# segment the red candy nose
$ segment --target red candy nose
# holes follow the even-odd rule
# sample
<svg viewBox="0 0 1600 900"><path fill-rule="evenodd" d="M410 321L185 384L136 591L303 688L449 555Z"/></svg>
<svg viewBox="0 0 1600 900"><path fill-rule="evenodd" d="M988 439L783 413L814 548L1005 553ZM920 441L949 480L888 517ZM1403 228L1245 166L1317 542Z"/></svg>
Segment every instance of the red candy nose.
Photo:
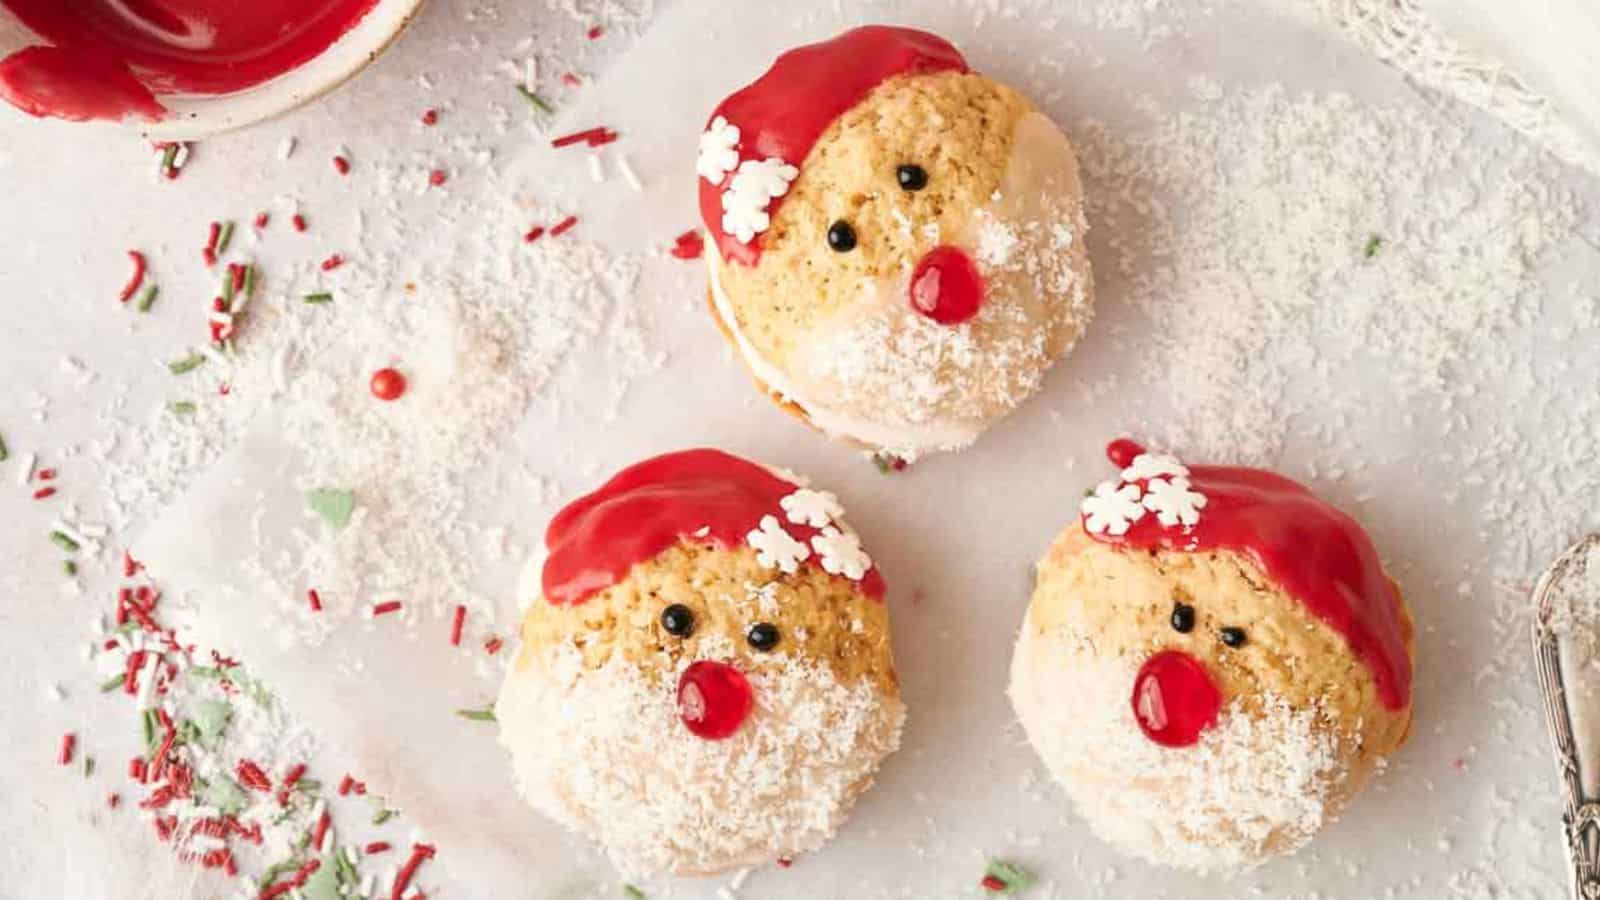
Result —
<svg viewBox="0 0 1600 900"><path fill-rule="evenodd" d="M753 689L740 671L732 666L719 662L702 660L691 664L680 678L677 695L678 711L683 723L694 734L707 740L720 740L732 736L747 717L753 704Z"/></svg>
<svg viewBox="0 0 1600 900"><path fill-rule="evenodd" d="M910 288L910 304L918 312L941 324L954 325L967 321L978 313L985 295L984 282L974 263L966 253L952 245L936 247L921 259L913 271Z"/></svg>
<svg viewBox="0 0 1600 900"><path fill-rule="evenodd" d="M1135 680L1132 698L1133 712L1144 734L1155 743L1168 747L1183 747L1195 744L1203 731L1215 722L1222 704L1222 695L1201 663L1182 651L1168 650L1156 654L1144 663Z"/></svg>

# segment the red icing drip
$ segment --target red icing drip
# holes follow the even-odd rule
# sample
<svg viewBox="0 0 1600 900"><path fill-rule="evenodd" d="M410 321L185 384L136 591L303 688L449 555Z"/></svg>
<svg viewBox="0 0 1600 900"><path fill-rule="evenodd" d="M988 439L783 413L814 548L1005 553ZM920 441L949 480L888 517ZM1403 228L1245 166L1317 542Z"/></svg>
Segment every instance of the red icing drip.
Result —
<svg viewBox="0 0 1600 900"><path fill-rule="evenodd" d="M944 39L924 31L888 26L863 26L828 41L796 48L780 55L771 68L756 81L723 100L706 122L722 116L740 129L739 155L742 160L778 157L799 168L819 137L836 119L860 102L875 87L894 76L950 70L968 71L967 63L956 48ZM700 206L704 222L724 258L753 266L760 257L760 234L746 245L722 230L721 185L698 178ZM783 197L772 200L768 212L774 215Z"/></svg>
<svg viewBox="0 0 1600 900"><path fill-rule="evenodd" d="M679 716L690 732L706 740L721 740L732 736L748 716L753 705L754 691L745 676L735 667L718 661L701 660L691 664L680 677L677 695Z"/></svg>
<svg viewBox="0 0 1600 900"><path fill-rule="evenodd" d="M1189 466L1191 489L1208 497L1197 524L1191 529L1163 527L1153 515L1145 515L1122 536L1089 534L1095 541L1138 549L1189 552L1228 550L1246 554L1287 593L1301 601L1310 613L1343 635L1355 655L1371 670L1381 700L1389 709L1399 709L1410 703L1412 668L1406 647L1397 591L1385 574L1374 545L1358 523L1290 479L1263 470L1220 466ZM1123 467L1143 449L1123 439L1108 446L1108 458Z"/></svg>
<svg viewBox="0 0 1600 900"><path fill-rule="evenodd" d="M544 537L549 553L541 573L544 598L554 605L576 604L623 579L634 564L649 560L681 540L706 542L728 550L742 545L764 516L773 515L795 539L808 545L819 529L787 521L779 501L799 487L757 464L717 450L695 449L654 457L623 470L591 494L578 499L554 516ZM881 600L887 585L874 566L858 584L868 596ZM816 563L814 554L805 564Z"/></svg>
<svg viewBox="0 0 1600 900"><path fill-rule="evenodd" d="M1145 662L1135 680L1131 702L1135 717L1145 735L1155 743L1168 747L1186 747L1197 743L1203 731L1215 722L1222 705L1222 694L1201 663L1182 651L1169 650L1158 653Z"/></svg>
<svg viewBox="0 0 1600 900"><path fill-rule="evenodd" d="M0 97L24 112L37 117L52 116L72 121L119 120L133 115L152 121L161 118L167 111L119 59L91 52L72 52L53 47L34 46L15 52L0 62Z"/></svg>
<svg viewBox="0 0 1600 900"><path fill-rule="evenodd" d="M375 0L97 0L0 0L2 4L43 40L61 49L55 59L9 57L0 92L15 103L13 84L48 85L48 89L27 95L29 113L75 119L118 119L132 113L155 119L165 112L151 94L225 94L247 89L294 69L317 56L358 23L377 4ZM122 76L94 89L108 67L120 71ZM130 81L144 88L141 95L131 87Z"/></svg>
<svg viewBox="0 0 1600 900"><path fill-rule="evenodd" d="M945 245L936 248L924 256L914 268L910 284L910 303L916 311L942 325L957 325L977 315L985 295L985 285L976 265L966 253L956 247Z"/></svg>

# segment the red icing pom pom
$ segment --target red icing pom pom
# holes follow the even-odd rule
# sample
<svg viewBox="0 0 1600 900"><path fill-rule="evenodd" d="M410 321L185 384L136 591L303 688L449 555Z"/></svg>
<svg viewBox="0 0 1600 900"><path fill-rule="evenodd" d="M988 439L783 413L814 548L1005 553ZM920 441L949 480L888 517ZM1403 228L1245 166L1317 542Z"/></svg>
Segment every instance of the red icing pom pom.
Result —
<svg viewBox="0 0 1600 900"><path fill-rule="evenodd" d="M753 689L740 671L732 666L719 662L702 660L691 664L680 678L677 697L679 714L686 727L694 734L707 740L720 740L732 736L747 717L753 705Z"/></svg>
<svg viewBox="0 0 1600 900"><path fill-rule="evenodd" d="M370 389L373 396L380 400L387 402L399 399L405 392L407 385L404 375L394 368L383 368L374 373L370 382Z"/></svg>
<svg viewBox="0 0 1600 900"><path fill-rule="evenodd" d="M1197 743L1203 731L1214 724L1221 708L1222 695L1202 664L1187 654L1175 649L1159 652L1144 663L1135 681L1132 696L1133 712L1143 732L1152 741L1166 747L1186 747Z"/></svg>
<svg viewBox="0 0 1600 900"><path fill-rule="evenodd" d="M971 319L979 312L985 293L984 282L973 261L960 249L948 245L935 248L922 258L913 271L910 290L911 304L916 311L941 324L956 325Z"/></svg>

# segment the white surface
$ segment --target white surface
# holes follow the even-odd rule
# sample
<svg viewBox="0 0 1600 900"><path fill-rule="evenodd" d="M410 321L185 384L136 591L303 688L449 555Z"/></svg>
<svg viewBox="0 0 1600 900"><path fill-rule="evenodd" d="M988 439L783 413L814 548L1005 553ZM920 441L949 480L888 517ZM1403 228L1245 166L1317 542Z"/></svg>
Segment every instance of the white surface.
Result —
<svg viewBox="0 0 1600 900"><path fill-rule="evenodd" d="M1043 393L966 454L934 458L889 479L768 407L731 360L703 310L698 268L647 290L671 364L624 399L622 426L569 401L564 417L540 407L507 457L558 475L569 493L647 452L711 443L805 472L840 495L893 588L896 651L910 715L906 742L839 841L814 858L751 876L740 897L970 896L986 854L1017 858L1049 881L1036 896L1197 897L1554 896L1562 882L1554 781L1525 666L1503 681L1487 556L1504 535L1481 523L1471 495L1439 521L1437 488L1475 475L1466 464L1436 463L1427 449L1444 417L1462 413L1493 426L1503 409L1490 391L1470 411L1415 410L1417 426L1396 430L1379 381L1303 386L1283 401L1304 423L1280 463L1296 475L1324 456L1311 426L1341 426L1372 451L1347 463L1357 475L1317 485L1368 522L1409 594L1419 624L1418 718L1411 741L1384 779L1304 853L1230 883L1194 880L1128 862L1103 849L1072 816L1023 743L1001 691L1035 556L1071 517L1082 488L1107 474L1099 447L1122 428L1156 428L1164 412L1161 398L1106 392L1087 398L1073 387L1121 365L1102 337L1137 325L1119 304L1127 279L1100 265L1101 314L1079 352L1050 377ZM436 3L397 51L330 102L259 130L210 142L176 188L152 183L153 160L138 142L97 140L87 131L0 117L0 173L15 215L0 232L0 293L8 303L0 429L15 452L80 444L106 426L58 358L75 353L101 374L87 395L125 387L132 409L163 402L169 377L149 360L192 338L194 322L169 315L128 323L111 301L126 272L121 248L155 239L185 253L230 194L248 195L228 214L241 219L284 192L319 201L328 233L349 234L364 197L326 163L340 140L376 149L416 141L415 115L434 101L415 76L454 77L451 116L487 115L481 76L538 18L526 13L470 18L468 3ZM604 863L513 804L494 742L447 715L492 691L426 643L392 642L350 627L321 653L302 657L255 640L246 653L324 733L350 735L331 767L356 759L371 782L385 781L442 846L435 875L465 896L616 896ZM10 568L1 577L0 646L11 665L0 687L0 749L14 764L0 770L0 896L56 896L61 871L126 872L156 852L146 833L101 813L105 785L48 765L61 731L76 727L100 745L131 721L92 693L76 655L88 600L60 594L54 548L40 538L49 514L18 498L0 532ZM1392 74L1328 37L1252 12L1190 20L1173 35L1080 29L1070 44L1046 29L962 7L893 15L944 30L986 71L1019 83L1059 79L1049 110L1070 128L1086 114L1132 123L1132 91L1181 106L1173 66L1238 86L1281 81L1298 90L1336 86L1368 102L1428 109ZM708 24L696 2L673 4L647 39L655 53L628 55L571 116L646 137L626 146L649 189L641 201L618 180L592 189L581 158L532 156L515 167L550 189L582 191L585 232L631 248L662 245L692 220L692 139L711 104L783 47L860 17L817 14L799 28L764 28L760 41L717 42L730 24ZM205 520L168 519L207 540L246 518L238 486L195 496ZM1373 395L1372 419L1347 425L1316 420L1322 392ZM383 239L424 251L429 207L409 197L402 206L415 225ZM639 102L664 51L674 60L673 103ZM651 884L650 897L712 898L724 882ZM561 379L563 393L606 382L603 369L580 362ZM535 535L551 508L504 511L522 534ZM1090 249L1103 260L1119 226L1096 221ZM66 461L64 484L90 485L88 460ZM288 166L276 162L283 135L299 135L303 149ZM1536 319L1522 338L1536 347L1553 326ZM34 388L50 399L46 422L32 418ZM68 684L68 703L47 700L46 684ZM407 702L375 707L373 684ZM336 664L364 660L363 675L341 674ZM1490 125L1485 140L1511 140ZM206 476L231 485L224 468Z"/></svg>

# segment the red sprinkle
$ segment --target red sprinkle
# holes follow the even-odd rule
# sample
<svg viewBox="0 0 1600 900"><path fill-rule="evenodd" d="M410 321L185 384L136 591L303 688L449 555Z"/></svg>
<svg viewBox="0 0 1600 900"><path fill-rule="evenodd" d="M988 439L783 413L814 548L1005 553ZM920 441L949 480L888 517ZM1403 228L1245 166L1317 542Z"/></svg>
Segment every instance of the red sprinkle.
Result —
<svg viewBox="0 0 1600 900"><path fill-rule="evenodd" d="M373 855L385 852L391 849L391 843L384 841L374 841L366 845L363 849L364 855Z"/></svg>
<svg viewBox="0 0 1600 900"><path fill-rule="evenodd" d="M992 892L1004 892L1007 888L1006 882L994 875L985 875L980 882L980 886L986 890Z"/></svg>
<svg viewBox="0 0 1600 900"><path fill-rule="evenodd" d="M257 764L250 760L246 759L239 762L236 773L241 784L248 788L266 793L271 793L272 785L270 780Z"/></svg>
<svg viewBox="0 0 1600 900"><path fill-rule="evenodd" d="M587 33L588 40L596 40L603 36L604 32L603 27L598 25L590 28Z"/></svg>
<svg viewBox="0 0 1600 900"><path fill-rule="evenodd" d="M546 229L542 226L533 226L524 236L525 243L531 243L537 240L546 233Z"/></svg>
<svg viewBox="0 0 1600 900"><path fill-rule="evenodd" d="M421 120L423 125L432 127L437 124L439 118L439 114L437 110L431 108L424 111Z"/></svg>
<svg viewBox="0 0 1600 900"><path fill-rule="evenodd" d="M455 609L453 619L450 637L450 642L452 646L459 646L460 644L466 613L466 607L463 605L457 605Z"/></svg>
<svg viewBox="0 0 1600 900"><path fill-rule="evenodd" d="M70 765L73 759L74 751L76 743L76 736L72 733L68 733L63 735L58 756L58 763L63 766Z"/></svg>
<svg viewBox="0 0 1600 900"><path fill-rule="evenodd" d="M125 549L125 555L123 569L124 577L131 578L139 571L143 569L143 565L132 557L130 552Z"/></svg>
<svg viewBox="0 0 1600 900"><path fill-rule="evenodd" d="M306 764L296 764L285 775L282 783L285 788L293 788L305 773L307 769Z"/></svg>
<svg viewBox="0 0 1600 900"><path fill-rule="evenodd" d="M143 254L138 251L132 250L127 252L135 269L119 295L119 302L126 303L138 289L144 280L146 272L146 260Z"/></svg>
<svg viewBox="0 0 1600 900"><path fill-rule="evenodd" d="M328 811L324 810L314 829L310 846L313 852L320 852L325 838L331 826L331 816Z"/></svg>
<svg viewBox="0 0 1600 900"><path fill-rule="evenodd" d="M776 860L779 867L786 869L791 867L794 861L790 858L786 857L781 857Z"/></svg>
<svg viewBox="0 0 1600 900"><path fill-rule="evenodd" d="M401 900L417 869L424 861L434 856L436 851L433 846L418 843L414 845L411 855L401 868L395 879L391 892L391 900Z"/></svg>
<svg viewBox="0 0 1600 900"><path fill-rule="evenodd" d="M495 655L503 647L503 642L499 637L494 637L485 642L484 648L489 655Z"/></svg>
<svg viewBox="0 0 1600 900"><path fill-rule="evenodd" d="M369 389L374 397L385 402L391 402L400 398L405 392L407 388L407 381L404 375L392 366L375 371L370 380Z"/></svg>
<svg viewBox="0 0 1600 900"><path fill-rule="evenodd" d="M144 758L140 756L135 756L130 759L128 767L128 772L130 779L143 782L146 770L146 763Z"/></svg>
<svg viewBox="0 0 1600 900"><path fill-rule="evenodd" d="M50 481L55 479L58 473L56 469L52 468L47 468L39 471L36 476L39 481Z"/></svg>
<svg viewBox="0 0 1600 900"><path fill-rule="evenodd" d="M207 267L215 265L217 258L216 250L220 237L221 227L220 223L213 221L209 226L207 242L203 249L203 258Z"/></svg>
<svg viewBox="0 0 1600 900"><path fill-rule="evenodd" d="M320 612L322 609L322 604L319 593L316 589L308 589L307 593L307 597L310 607L313 612Z"/></svg>
<svg viewBox="0 0 1600 900"><path fill-rule="evenodd" d="M45 487L38 490L32 495L35 500L40 500L48 498L56 493L56 488L52 487Z"/></svg>
<svg viewBox="0 0 1600 900"><path fill-rule="evenodd" d="M345 261L344 257L340 254L335 253L331 255L320 264L323 271L330 271L338 268L343 265Z"/></svg>
<svg viewBox="0 0 1600 900"><path fill-rule="evenodd" d="M430 186L438 187L444 185L448 179L448 173L442 169L433 169L429 175L429 182Z"/></svg>
<svg viewBox="0 0 1600 900"><path fill-rule="evenodd" d="M399 611L402 607L402 602L397 600L392 600L376 604L372 607L371 614L375 617Z"/></svg>
<svg viewBox="0 0 1600 900"><path fill-rule="evenodd" d="M673 257L684 260L700 259L704 250L704 238L698 230L690 230L681 234L676 238L673 248L669 251Z"/></svg>
<svg viewBox="0 0 1600 900"><path fill-rule="evenodd" d="M571 71L562 74L561 78L562 83L570 87L576 87L582 84L581 79Z"/></svg>
<svg viewBox="0 0 1600 900"><path fill-rule="evenodd" d="M115 809L119 807L120 803L120 796L115 793L110 793L107 798L107 802L108 808Z"/></svg>
<svg viewBox="0 0 1600 900"><path fill-rule="evenodd" d="M337 790L339 796L347 796L350 792L355 782L351 775L345 774L342 779Z"/></svg>
<svg viewBox="0 0 1600 900"><path fill-rule="evenodd" d="M294 229L298 232L303 232L307 230L307 223L305 217L301 214L296 213L291 219L291 223Z"/></svg>
<svg viewBox="0 0 1600 900"><path fill-rule="evenodd" d="M602 126L581 131L553 139L550 144L554 148L561 148L575 144L583 143L591 147L601 146L615 141L620 137L619 133Z"/></svg>
<svg viewBox="0 0 1600 900"><path fill-rule="evenodd" d="M348 159L341 155L335 155L333 158L333 164L335 168L340 175L347 175L351 169L351 165Z"/></svg>
<svg viewBox="0 0 1600 900"><path fill-rule="evenodd" d="M570 215L551 228L549 232L551 236L558 236L569 230L578 223L578 217L575 215Z"/></svg>

